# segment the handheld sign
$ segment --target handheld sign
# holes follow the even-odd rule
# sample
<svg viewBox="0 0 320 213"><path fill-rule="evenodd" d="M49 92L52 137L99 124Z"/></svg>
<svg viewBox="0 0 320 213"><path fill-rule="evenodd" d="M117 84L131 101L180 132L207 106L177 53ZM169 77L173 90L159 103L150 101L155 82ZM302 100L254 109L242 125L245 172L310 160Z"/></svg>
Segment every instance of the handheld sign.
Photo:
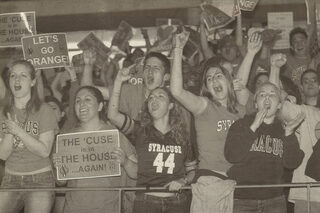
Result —
<svg viewBox="0 0 320 213"><path fill-rule="evenodd" d="M268 28L271 29L277 30L281 30L280 38L276 40L275 45L274 43L273 49L289 49L290 47L289 36L290 32L293 28L293 12L271 12L273 13L268 13L267 17L268 19Z"/></svg>
<svg viewBox="0 0 320 213"><path fill-rule="evenodd" d="M156 18L156 26L164 26L162 25L167 26L175 25L179 26L184 24L183 23L180 19L172 18Z"/></svg>
<svg viewBox="0 0 320 213"><path fill-rule="evenodd" d="M200 36L198 32L189 27L185 27L185 28L189 33L189 38L183 50L183 55L188 58L190 58L196 54L199 51L200 47L199 48L200 40Z"/></svg>
<svg viewBox="0 0 320 213"><path fill-rule="evenodd" d="M78 47L82 50L93 49L96 53L96 60L95 65L101 69L106 60L108 60L111 50L92 32L90 32L85 38L78 43Z"/></svg>
<svg viewBox="0 0 320 213"><path fill-rule="evenodd" d="M19 13L10 13L0 14L0 48L3 47L14 47L21 46L21 38L25 36L35 35L36 33L36 27L35 12L21 12Z"/></svg>
<svg viewBox="0 0 320 213"><path fill-rule="evenodd" d="M125 53L126 53L126 48L128 43L132 38L135 33L135 31L133 27L131 25L124 21L121 21L121 22L119 25L117 30L112 39L111 46L116 47L121 51Z"/></svg>
<svg viewBox="0 0 320 213"><path fill-rule="evenodd" d="M162 25L158 27L157 32L157 39L149 51L152 52L164 52L169 51L172 49L172 45L173 35L177 32L178 28L178 26L174 25Z"/></svg>
<svg viewBox="0 0 320 213"><path fill-rule="evenodd" d="M73 56L71 62L72 60L72 64L76 72L76 73L80 73L82 71L82 67L85 65L84 60L83 53L81 53Z"/></svg>
<svg viewBox="0 0 320 213"><path fill-rule="evenodd" d="M219 28L223 27L228 24L232 21L234 20L234 13L236 12L235 5L236 2L233 0L222 1L220 0L209 0L211 1L206 1L200 5L201 8L203 12L203 16L204 20L203 20L209 32Z"/></svg>
<svg viewBox="0 0 320 213"><path fill-rule="evenodd" d="M233 16L237 16L241 14L240 3L239 5L239 0L234 0L234 5Z"/></svg>
<svg viewBox="0 0 320 213"><path fill-rule="evenodd" d="M240 9L246 11L253 11L257 4L259 0L239 0Z"/></svg>
<svg viewBox="0 0 320 213"><path fill-rule="evenodd" d="M61 165L57 170L57 174L58 180L78 179L102 177L115 176L121 176L120 164L117 160L114 151L119 145L119 130L105 130L103 131L98 131L74 133L58 135L56 145L57 155L61 160Z"/></svg>
<svg viewBox="0 0 320 213"><path fill-rule="evenodd" d="M49 34L41 34L33 36L23 37L22 40L24 58L33 64L36 70L37 69L51 68L60 67L70 66L70 62L69 59L66 38L66 33L51 33Z"/></svg>

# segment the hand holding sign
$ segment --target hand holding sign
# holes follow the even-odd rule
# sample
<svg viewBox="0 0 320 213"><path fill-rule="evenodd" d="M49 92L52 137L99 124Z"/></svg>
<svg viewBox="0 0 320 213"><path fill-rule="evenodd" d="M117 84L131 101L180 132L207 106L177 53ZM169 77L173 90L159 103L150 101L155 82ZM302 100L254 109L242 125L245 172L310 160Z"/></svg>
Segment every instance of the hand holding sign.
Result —
<svg viewBox="0 0 320 213"><path fill-rule="evenodd" d="M83 56L85 65L93 65L95 63L96 59L96 52L92 49L88 49L83 51Z"/></svg>
<svg viewBox="0 0 320 213"><path fill-rule="evenodd" d="M262 46L262 44L261 35L259 33L255 32L256 33L253 33L250 37L248 41L248 53L252 54L254 55L258 53Z"/></svg>
<svg viewBox="0 0 320 213"><path fill-rule="evenodd" d="M187 42L189 37L190 32L184 31L180 32L182 33L176 34L175 35L173 41L173 47L176 48L183 49Z"/></svg>
<svg viewBox="0 0 320 213"><path fill-rule="evenodd" d="M57 155L55 155L60 157L56 159L55 158L56 166L58 166L57 173L58 180L89 178L112 176L117 176L121 175L120 165L117 161L117 158L114 151L119 147L119 134L118 130L111 129L113 130L94 131L74 133L58 135L56 145Z"/></svg>
<svg viewBox="0 0 320 213"><path fill-rule="evenodd" d="M119 147L117 147L114 152L115 157L116 155L117 161L118 162L119 162L121 166L124 166L126 162L128 159L124 151Z"/></svg>

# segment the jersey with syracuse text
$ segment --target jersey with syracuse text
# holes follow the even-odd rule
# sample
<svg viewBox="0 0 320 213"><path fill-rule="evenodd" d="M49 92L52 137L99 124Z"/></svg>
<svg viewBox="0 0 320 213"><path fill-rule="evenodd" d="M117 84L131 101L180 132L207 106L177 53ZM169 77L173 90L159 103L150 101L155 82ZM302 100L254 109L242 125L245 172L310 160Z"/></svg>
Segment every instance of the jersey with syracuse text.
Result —
<svg viewBox="0 0 320 213"><path fill-rule="evenodd" d="M54 131L58 129L57 122L53 111L50 106L46 104L42 104L38 112L31 113L27 116L26 110L17 109L16 107L13 107L10 113L12 119L17 119L19 126L23 128L26 132L34 137L34 138L39 139L40 134L49 131L53 130ZM50 159L47 157L44 158L40 156L36 155L29 151L23 142L20 137L14 137L13 146L13 150L11 154L6 161L6 168L12 171L21 172L30 172L38 170L46 167L51 165ZM1 131L6 133L6 128L3 120L1 120L2 126Z"/></svg>
<svg viewBox="0 0 320 213"><path fill-rule="evenodd" d="M135 131L138 136L136 144L136 148L138 159L138 172L137 185L142 186L162 186L172 181L183 177L185 173L185 163L193 161L193 156L190 143L178 144L171 131L165 134L163 134L156 129L153 125L152 125L139 129Z"/></svg>
<svg viewBox="0 0 320 213"><path fill-rule="evenodd" d="M245 112L245 107L243 106L237 105L238 113L234 114L228 111L226 107L218 105L207 99L208 104L205 110L200 114L195 116L195 122L199 154L199 169L207 169L216 171L225 172L230 168L231 164L227 162L224 156L223 152L227 133L229 129L233 122L244 116Z"/></svg>

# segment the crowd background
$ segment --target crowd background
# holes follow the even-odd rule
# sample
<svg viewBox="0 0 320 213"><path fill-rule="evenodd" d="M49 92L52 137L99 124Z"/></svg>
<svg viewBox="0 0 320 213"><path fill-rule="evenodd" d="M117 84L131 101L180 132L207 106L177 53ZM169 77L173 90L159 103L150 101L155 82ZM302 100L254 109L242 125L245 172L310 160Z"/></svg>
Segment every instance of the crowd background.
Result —
<svg viewBox="0 0 320 213"><path fill-rule="evenodd" d="M273 45L279 37L280 31L268 29L265 23L243 23L241 15L237 15L231 23L208 33L207 11L199 13L199 26L186 26L179 22L172 24L172 19L167 19L152 34L147 28L133 29L131 25L126 25L128 32L121 35L121 26L111 39L111 55L100 65L96 48L88 48L73 56L72 66L43 70L34 70L31 64L23 60L22 48L8 48L1 50L8 56L1 68L0 89L1 123L0 148L2 187L18 187L13 179L30 175L40 178L42 186L64 185L73 186L166 186L170 192L158 192L126 193L123 212L143 212L154 208L164 208L163 199L169 212L186 212L190 207L191 194L186 192L173 196L172 192L192 183L204 172L212 172L218 176L226 176L240 184L254 184L304 182L313 182L318 179L305 175L306 165L318 140L317 124L320 120L319 102L320 80L320 56L317 38L316 11L316 0L308 0L310 23L292 29L289 34L290 50L274 50ZM122 167L122 176L117 178L98 178L63 182L55 181L50 171L61 165L60 159L54 154L54 136L64 133L98 130L117 129L122 133L120 147L115 154ZM0 213L24 206L25 212L70 212L105 211L116 212L118 201L113 193L83 192L56 194L55 202L53 193L38 195L45 201L34 211L34 205L39 205L35 199L26 199L30 194L0 194ZM245 208L253 208L256 212L260 208L256 201L265 201L264 206L267 212L306 212L306 193L304 189L279 189L270 190L235 190L234 212L250 212ZM30 119L40 122L38 136L31 137L24 131ZM311 191L312 213L320 210L320 191L316 188ZM142 47L131 46L132 31L138 31L146 44ZM172 152L151 151L153 145L164 145L178 148ZM165 165L159 165L158 157L165 161ZM50 122L45 121L45 115L50 115ZM42 164L34 163L43 158ZM166 175L162 167L168 167ZM20 187L35 187L29 184ZM171 162L174 155L176 161ZM26 163L24 169L21 163Z"/></svg>

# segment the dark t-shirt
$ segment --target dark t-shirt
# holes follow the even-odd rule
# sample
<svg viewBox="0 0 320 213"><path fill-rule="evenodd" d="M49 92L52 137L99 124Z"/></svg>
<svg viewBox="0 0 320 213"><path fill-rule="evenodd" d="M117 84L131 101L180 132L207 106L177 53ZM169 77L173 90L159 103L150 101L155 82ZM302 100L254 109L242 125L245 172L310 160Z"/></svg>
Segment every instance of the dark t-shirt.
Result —
<svg viewBox="0 0 320 213"><path fill-rule="evenodd" d="M174 180L181 178L185 175L185 164L195 160L193 154L191 147L191 143L179 144L175 138L172 131L170 131L165 134L163 134L159 131L152 125L144 127L136 127L135 132L137 136L136 144L136 148L138 159L138 171L137 186L162 186Z"/></svg>

